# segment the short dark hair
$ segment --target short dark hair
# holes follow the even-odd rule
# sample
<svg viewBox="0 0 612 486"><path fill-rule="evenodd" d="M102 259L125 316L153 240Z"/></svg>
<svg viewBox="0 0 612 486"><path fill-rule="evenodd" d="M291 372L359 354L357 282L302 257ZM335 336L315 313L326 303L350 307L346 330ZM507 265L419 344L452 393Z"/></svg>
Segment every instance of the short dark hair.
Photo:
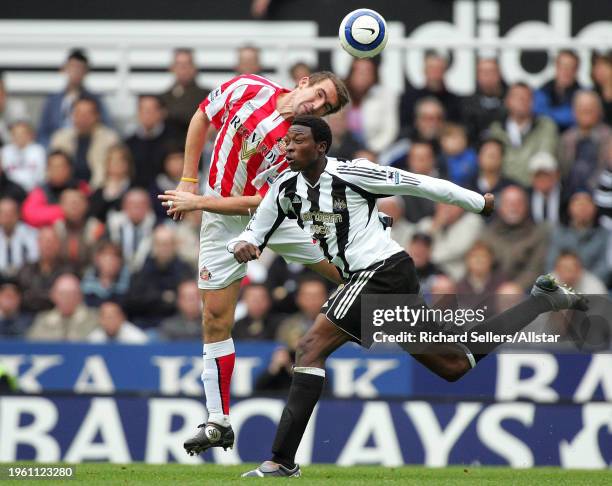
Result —
<svg viewBox="0 0 612 486"><path fill-rule="evenodd" d="M569 56L569 57L573 58L575 62L577 67L579 66L580 62L580 60L577 54L573 50L569 49L563 49L558 52L556 59L557 60L563 55Z"/></svg>
<svg viewBox="0 0 612 486"><path fill-rule="evenodd" d="M322 118L311 115L301 115L295 117L291 125L297 125L310 127L315 143L324 142L327 144L325 152L327 155L332 143L332 134L329 125Z"/></svg>
<svg viewBox="0 0 612 486"><path fill-rule="evenodd" d="M75 102L73 108L77 103L82 102L88 102L92 104L99 115L100 111L100 106L99 102L95 97L88 95L84 94L79 97Z"/></svg>
<svg viewBox="0 0 612 486"><path fill-rule="evenodd" d="M72 164L73 162L71 157L68 153L64 151L59 149L55 149L48 153L47 158L47 160L49 160L53 157L58 156L62 157L68 166L69 165L72 169Z"/></svg>
<svg viewBox="0 0 612 486"><path fill-rule="evenodd" d="M76 60L83 63L87 65L89 65L89 61L83 50L79 48L73 48L69 53L67 59L67 61L72 60Z"/></svg>
<svg viewBox="0 0 612 486"><path fill-rule="evenodd" d="M505 146L503 142L499 139L488 134L483 138L481 139L479 143L477 148L478 152L487 144L490 143L496 144L499 148L501 152L502 156L505 155Z"/></svg>
<svg viewBox="0 0 612 486"><path fill-rule="evenodd" d="M533 92L532 88L525 82L523 81L518 81L511 84L508 89L508 94L512 89L517 88L523 88L529 90L531 94Z"/></svg>

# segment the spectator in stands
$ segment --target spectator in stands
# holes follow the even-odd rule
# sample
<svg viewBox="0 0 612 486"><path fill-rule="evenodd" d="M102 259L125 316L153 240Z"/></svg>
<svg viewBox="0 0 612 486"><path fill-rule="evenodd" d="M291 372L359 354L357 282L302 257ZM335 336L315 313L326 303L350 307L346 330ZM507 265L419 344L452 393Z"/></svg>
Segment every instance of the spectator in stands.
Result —
<svg viewBox="0 0 612 486"><path fill-rule="evenodd" d="M107 216L110 211L117 212L121 210L121 203L122 199L129 189L131 185L131 179L133 175L133 164L130 150L125 145L117 145L109 149L106 160L106 176L103 185L95 191L93 193L90 198L90 214L103 223L107 221Z"/></svg>
<svg viewBox="0 0 612 486"><path fill-rule="evenodd" d="M297 62L291 66L289 70L291 78L296 86L303 77L309 77L312 73L312 69L309 65L304 62Z"/></svg>
<svg viewBox="0 0 612 486"><path fill-rule="evenodd" d="M22 311L21 307L22 301L22 293L16 281L12 280L2 280L0 283L0 336L2 339L13 338L19 338L23 336L32 323L33 317L31 314Z"/></svg>
<svg viewBox="0 0 612 486"><path fill-rule="evenodd" d="M178 286L177 295L177 313L172 316L165 319L161 322L160 331L161 336L169 340L187 340L200 341L202 334L202 304L198 287L194 280L185 280Z"/></svg>
<svg viewBox="0 0 612 486"><path fill-rule="evenodd" d="M50 226L44 226L38 232L38 239L39 257L38 261L25 265L17 275L18 282L23 291L23 305L26 310L32 312L38 312L52 309L53 305L49 293L56 279L61 275L67 273L74 273L74 267L65 261L61 254L61 242L56 230Z"/></svg>
<svg viewBox="0 0 612 486"><path fill-rule="evenodd" d="M237 340L273 340L279 323L277 317L271 313L272 302L269 291L265 285L261 284L251 284L244 288L242 299L245 304L247 315L236 322L232 331L232 337Z"/></svg>
<svg viewBox="0 0 612 486"><path fill-rule="evenodd" d="M51 290L50 296L55 308L51 310L42 312L37 315L33 324L28 333L28 338L32 340L41 340L58 341L62 340L73 341L84 341L96 325L97 319L96 312L84 305L79 280L74 274L63 274L56 279Z"/></svg>
<svg viewBox="0 0 612 486"><path fill-rule="evenodd" d="M602 295L608 295L607 289L603 282L597 276L586 269L583 265L579 255L571 250L563 250L557 257L555 262L553 274L561 281L573 288L578 292L583 294Z"/></svg>
<svg viewBox="0 0 612 486"><path fill-rule="evenodd" d="M559 160L567 192L571 193L582 187L588 187L591 191L596 187L600 174L606 167L608 160L608 155L612 141L612 129L602 121L602 108L601 101L594 91L579 91L575 94L573 106L577 125L565 132L561 138L559 149Z"/></svg>
<svg viewBox="0 0 612 486"><path fill-rule="evenodd" d="M91 307L98 307L104 302L108 300L112 300L116 302L121 302L121 300L129 290L130 276L128 268L123 265L123 260L120 247L111 241L102 240L97 244L93 258L93 263L85 270L81 284L81 288L87 305Z"/></svg>
<svg viewBox="0 0 612 486"><path fill-rule="evenodd" d="M497 213L498 217L484 229L482 237L483 241L493 248L500 269L506 276L526 289L531 287L534 281L544 270L545 257L549 246L549 229L543 225L535 225L529 214L528 197L524 189L517 186L508 186L501 193Z"/></svg>
<svg viewBox="0 0 612 486"><path fill-rule="evenodd" d="M371 58L358 59L354 58L348 76L345 82L351 97L351 104L347 110L348 128L358 141L364 143L367 148L375 152L379 152L388 147L395 139L398 133L398 117L391 115L397 112L397 97L391 92L380 84L378 64Z"/></svg>
<svg viewBox="0 0 612 486"><path fill-rule="evenodd" d="M140 270L132 276L128 293L125 300L125 307L135 324L141 327L158 326L163 319L177 313L177 289L181 281L195 278L194 273L187 263L183 262L176 254L176 237L173 231L163 224L154 229L151 255L147 259Z"/></svg>
<svg viewBox="0 0 612 486"><path fill-rule="evenodd" d="M468 146L468 140L465 128L461 125L453 123L447 123L444 128L441 135L442 162L447 179L453 182L464 187L468 185L476 176L478 171L477 155L473 148Z"/></svg>
<svg viewBox="0 0 612 486"><path fill-rule="evenodd" d="M54 226L61 240L62 254L68 262L76 268L79 275L90 261L95 243L104 234L104 226L96 219L88 216L88 199L81 191L74 189L67 189L60 195L60 206L64 215L63 219L55 222Z"/></svg>
<svg viewBox="0 0 612 486"><path fill-rule="evenodd" d="M523 83L515 83L509 89L505 100L505 104L508 111L507 119L491 124L490 134L493 138L497 138L503 142L505 147L504 165L503 170L507 176L526 186L530 183L528 167L528 162L532 155L538 152L547 152L551 154L555 154L558 141L557 128L552 120L545 116L535 116L533 112L533 97L531 88Z"/></svg>
<svg viewBox="0 0 612 486"><path fill-rule="evenodd" d="M121 247L124 260L132 272L139 270L150 251L153 230L156 225L156 217L151 208L150 195L142 189L135 188L128 191L122 199L122 211L109 214L106 227L107 237Z"/></svg>
<svg viewBox="0 0 612 486"><path fill-rule="evenodd" d="M141 95L138 101L138 125L134 134L124 141L132 153L134 164L134 171L133 186L149 189L157 177L163 170L163 162L168 152L169 146L177 142L177 134L165 123L166 111L159 97L149 95Z"/></svg>
<svg viewBox="0 0 612 486"><path fill-rule="evenodd" d="M297 312L296 301L297 290L300 281L310 278L314 278L317 274L303 265L298 263L287 263L282 257L272 254L272 261L269 266L268 273L265 283L271 295L273 312L287 314ZM335 289L330 282L329 290Z"/></svg>
<svg viewBox="0 0 612 486"><path fill-rule="evenodd" d="M356 152L365 148L364 144L358 140L348 129L347 109L341 111L328 116L327 121L330 127L332 134L332 143L328 155L332 157L340 157L354 160Z"/></svg>
<svg viewBox="0 0 612 486"><path fill-rule="evenodd" d="M16 275L25 264L37 261L39 252L37 244L37 233L35 229L20 221L20 212L18 202L11 198L3 197L0 200L0 275L11 277Z"/></svg>
<svg viewBox="0 0 612 486"><path fill-rule="evenodd" d="M72 158L74 166L74 175L77 180L84 181L96 188L103 184L105 177L105 162L109 149L120 141L117 133L100 122L99 102L95 98L89 97L81 97L74 102L72 114L72 126L59 129L51 135L50 150L61 150L67 153Z"/></svg>
<svg viewBox="0 0 612 486"><path fill-rule="evenodd" d="M111 300L101 303L98 314L98 325L87 337L87 341L91 343L99 343L145 344L148 340L146 333L127 320L125 313L119 304Z"/></svg>
<svg viewBox="0 0 612 486"><path fill-rule="evenodd" d="M593 52L592 61L591 76L595 90L600 97L603 106L604 120L608 125L612 125L612 50L604 53Z"/></svg>
<svg viewBox="0 0 612 486"><path fill-rule="evenodd" d="M111 126L110 118L99 96L91 92L84 87L84 82L89 70L89 61L82 49L74 49L70 52L62 70L67 79L67 85L61 92L49 95L46 100L39 125L38 139L41 144L47 146L55 132L63 128L70 127L75 120L71 117L76 100L84 97L94 100L99 110L101 119L104 124Z"/></svg>
<svg viewBox="0 0 612 486"><path fill-rule="evenodd" d="M24 201L26 197L26 193L20 185L16 184L7 177L2 168L2 164L0 162L0 194L4 197L8 197L16 200L20 205Z"/></svg>
<svg viewBox="0 0 612 486"><path fill-rule="evenodd" d="M608 149L607 168L600 174L599 181L596 191L594 193L594 200L598 208L598 212L600 213L599 223L608 230L612 232L612 144L610 144ZM612 257L612 251L610 251L611 259Z"/></svg>
<svg viewBox="0 0 612 486"><path fill-rule="evenodd" d="M295 359L295 352L284 346L279 346L273 352L266 370L259 375L256 379L254 387L255 391L262 392L278 392L288 390L291 386L293 374L293 366Z"/></svg>
<svg viewBox="0 0 612 486"><path fill-rule="evenodd" d="M405 202L401 196L394 196L377 199L377 205L379 213L383 213L389 216L393 219L393 224L391 228L391 237L403 247L407 245L411 238L414 232L414 225L409 223L405 217Z"/></svg>
<svg viewBox="0 0 612 486"><path fill-rule="evenodd" d="M531 187L529 191L530 200L531 216L536 223L548 223L552 226L556 225L561 221L565 206L559 176L558 164L554 156L546 152L541 152L533 155L530 160L528 167L532 178Z"/></svg>
<svg viewBox="0 0 612 486"><path fill-rule="evenodd" d="M15 122L22 121L28 121L29 117L25 103L21 100L8 96L4 80L1 71L0 74L0 146L9 143L11 138L10 132L10 128Z"/></svg>
<svg viewBox="0 0 612 486"><path fill-rule="evenodd" d="M434 97L442 104L449 120L454 121L461 121L461 113L460 98L456 95L447 89L444 78L448 68L448 64L447 57L434 51L430 51L425 53L424 66L424 70L425 84L423 88L419 89L407 86L400 102L400 127L405 128L410 127L413 122L417 103L420 99L428 97Z"/></svg>
<svg viewBox="0 0 612 486"><path fill-rule="evenodd" d="M484 226L482 218L478 215L464 210L458 206L440 203L436 203L434 215L423 219L416 225L416 232L428 234L432 238L431 261L446 274L456 281L462 278L465 273L465 255L479 236Z"/></svg>
<svg viewBox="0 0 612 486"><path fill-rule="evenodd" d="M495 268L495 257L493 249L487 244L482 241L477 240L467 253L465 257L466 272L463 278L457 283L457 293L461 296L465 295L477 297L470 301L493 309L495 304L492 299L493 293L496 289L505 279L503 274L499 270Z"/></svg>
<svg viewBox="0 0 612 486"><path fill-rule="evenodd" d="M569 220L568 226L557 226L553 231L548 253L547 265L548 269L552 269L558 257L565 249L577 254L583 266L604 281L607 280L610 270L607 265L606 258L606 253L609 242L608 232L603 228L597 225L597 210L590 193L583 191L575 193L570 199L568 208Z"/></svg>
<svg viewBox="0 0 612 486"><path fill-rule="evenodd" d="M166 216L166 208L159 203L158 194L162 194L167 190L175 190L180 181L182 174L184 158L184 153L182 149L169 147L163 163L163 169L161 173L156 176L152 184L149 188L151 201L158 220L163 220Z"/></svg>
<svg viewBox="0 0 612 486"><path fill-rule="evenodd" d="M45 177L46 159L46 155L44 147L34 142L34 131L32 127L28 122L21 121L14 123L11 127L11 143L2 147L0 157L1 164L5 173L9 179L18 184L27 192L31 191L34 187L43 183Z"/></svg>
<svg viewBox="0 0 612 486"><path fill-rule="evenodd" d="M538 90L534 94L534 113L537 115L544 115L550 117L557 125L562 132L573 125L575 121L572 111L572 107L573 97L580 88L577 79L579 60L578 56L572 50L561 50L557 56L555 63L555 78L545 84Z"/></svg>
<svg viewBox="0 0 612 486"><path fill-rule="evenodd" d="M236 68L236 72L238 75L247 74L262 74L262 67L260 61L260 53L259 49L253 46L248 45L240 48L237 50L238 60Z"/></svg>
<svg viewBox="0 0 612 486"><path fill-rule="evenodd" d="M521 302L526 297L525 289L520 285L512 281L506 281L498 286L495 292L496 296L495 313L500 313Z"/></svg>
<svg viewBox="0 0 612 486"><path fill-rule="evenodd" d="M381 155L381 164L401 167L404 158L410 148L411 143L423 141L431 143L436 158L440 155L441 149L440 138L445 122L445 115L444 108L438 99L431 96L419 99L415 106L415 115L414 124L403 128L398 141L388 149L385 153Z"/></svg>
<svg viewBox="0 0 612 486"><path fill-rule="evenodd" d="M482 58L478 60L476 75L476 92L472 95L465 98L461 103L463 110L463 116L470 139L472 143L476 143L481 140L484 133L494 121L498 121L502 119L504 115L504 99L507 91L507 87L502 78L497 60L494 58Z"/></svg>
<svg viewBox="0 0 612 486"><path fill-rule="evenodd" d="M47 158L47 164L46 179L44 184L30 192L23 204L22 212L24 221L34 227L40 227L50 225L64 218L64 214L60 204L60 196L65 189L78 189L85 194L89 193L88 185L82 181L77 181L73 178L71 158L63 151L52 151Z"/></svg>
<svg viewBox="0 0 612 486"><path fill-rule="evenodd" d="M435 156L433 147L431 143L418 141L412 144L408 153L407 160L407 167L403 168L413 173L435 177L439 175L435 166ZM431 200L414 196L401 196L404 200L406 209L406 219L412 223L416 223L423 218L434 214L435 207L435 203Z"/></svg>
<svg viewBox="0 0 612 486"><path fill-rule="evenodd" d="M514 180L504 176L502 170L504 154L504 146L502 142L493 138L488 138L482 142L478 151L478 163L479 171L477 175L467 187L483 194L488 192L493 193L496 197L506 186L518 184Z"/></svg>
<svg viewBox="0 0 612 486"><path fill-rule="evenodd" d="M412 237L409 244L406 249L413 260L420 285L424 292L428 292L431 286L433 276L443 274L442 270L437 267L431 260L432 244L432 238L428 234L416 232Z"/></svg>
<svg viewBox="0 0 612 486"><path fill-rule="evenodd" d="M321 308L327 299L328 295L326 284L317 277L305 278L299 282L296 298L296 304L299 311L282 320L276 332L276 340L289 345L294 341L296 335L302 335L311 327Z"/></svg>
<svg viewBox="0 0 612 486"><path fill-rule="evenodd" d="M166 121L172 131L176 134L177 140L184 141L186 136L188 126L194 111L194 107L198 106L206 97L210 91L201 87L197 83L198 70L194 62L194 57L193 50L189 48L179 48L174 51L172 67L170 69L174 76L173 85L159 97L167 112L167 117Z"/></svg>

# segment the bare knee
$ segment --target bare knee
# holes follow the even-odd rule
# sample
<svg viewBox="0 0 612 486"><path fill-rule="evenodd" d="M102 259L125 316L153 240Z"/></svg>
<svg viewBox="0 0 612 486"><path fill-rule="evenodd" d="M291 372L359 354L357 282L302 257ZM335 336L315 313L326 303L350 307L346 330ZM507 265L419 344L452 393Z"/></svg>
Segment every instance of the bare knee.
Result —
<svg viewBox="0 0 612 486"><path fill-rule="evenodd" d="M317 342L317 337L315 333L308 333L299 340L296 350L296 366L309 367L315 367L324 368L325 362L325 357L323 354L321 346Z"/></svg>

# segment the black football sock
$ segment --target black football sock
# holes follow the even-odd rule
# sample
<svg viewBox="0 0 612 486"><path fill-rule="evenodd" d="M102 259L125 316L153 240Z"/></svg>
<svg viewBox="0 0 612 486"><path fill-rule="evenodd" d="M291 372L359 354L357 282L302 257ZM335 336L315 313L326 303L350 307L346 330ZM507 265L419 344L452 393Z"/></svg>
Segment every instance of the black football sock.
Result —
<svg viewBox="0 0 612 486"><path fill-rule="evenodd" d="M513 335L527 326L541 314L553 310L551 305L544 297L530 296L525 300L518 304L474 327L470 331L470 333L475 332L484 335L488 332L498 335ZM484 342L475 344L468 344L467 347L472 351L475 361L478 362L503 343L490 340Z"/></svg>
<svg viewBox="0 0 612 486"><path fill-rule="evenodd" d="M287 403L283 411L272 448L273 456L271 460L291 469L295 466L295 457L296 453L313 410L319 399L323 388L325 376L325 370L318 368L295 367Z"/></svg>

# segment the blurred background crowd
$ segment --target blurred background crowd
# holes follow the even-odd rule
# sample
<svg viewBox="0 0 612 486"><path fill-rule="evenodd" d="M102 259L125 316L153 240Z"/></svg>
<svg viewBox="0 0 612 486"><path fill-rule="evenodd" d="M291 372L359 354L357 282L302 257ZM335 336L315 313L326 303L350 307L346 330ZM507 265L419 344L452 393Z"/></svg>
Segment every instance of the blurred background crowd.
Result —
<svg viewBox="0 0 612 486"><path fill-rule="evenodd" d="M407 84L403 93L393 93L380 84L376 60L354 60L346 80L353 102L347 109L328 118L334 137L331 156L363 159L445 179L482 193L493 192L498 200L496 216L488 220L455 207L409 196L380 199L378 208L395 219L391 234L413 257L425 293L524 294L540 273L551 271L582 293L608 294L612 286L612 53L594 53L591 63L592 87L581 86L577 80L579 58L571 51L557 53L554 78L536 89L522 83L505 84L495 58L481 58L477 64L477 89L471 96L459 96L448 90L444 81L449 59L438 52L426 52L424 67L425 85L419 89ZM196 283L201 213L194 212L178 223L167 217L156 195L175 188L181 175L186 128L196 108L212 87L196 84L197 69L190 49L176 49L170 69L175 79L165 92L139 95L137 117L131 127L117 126L100 95L87 90L88 56L81 48L69 52L63 68L68 82L61 92L48 94L41 113L31 113L22 100L8 92L0 80L0 337L40 340L141 343L159 340L200 340L201 303ZM312 322L333 287L305 269L266 251L259 261L251 263L236 316L234 340L276 340L287 345L274 354L269 374L260 378L267 388L290 381L291 348ZM246 46L239 51L236 73L262 73L258 49ZM317 68L299 62L290 69L295 82ZM205 184L213 133L203 156L201 181Z"/></svg>

